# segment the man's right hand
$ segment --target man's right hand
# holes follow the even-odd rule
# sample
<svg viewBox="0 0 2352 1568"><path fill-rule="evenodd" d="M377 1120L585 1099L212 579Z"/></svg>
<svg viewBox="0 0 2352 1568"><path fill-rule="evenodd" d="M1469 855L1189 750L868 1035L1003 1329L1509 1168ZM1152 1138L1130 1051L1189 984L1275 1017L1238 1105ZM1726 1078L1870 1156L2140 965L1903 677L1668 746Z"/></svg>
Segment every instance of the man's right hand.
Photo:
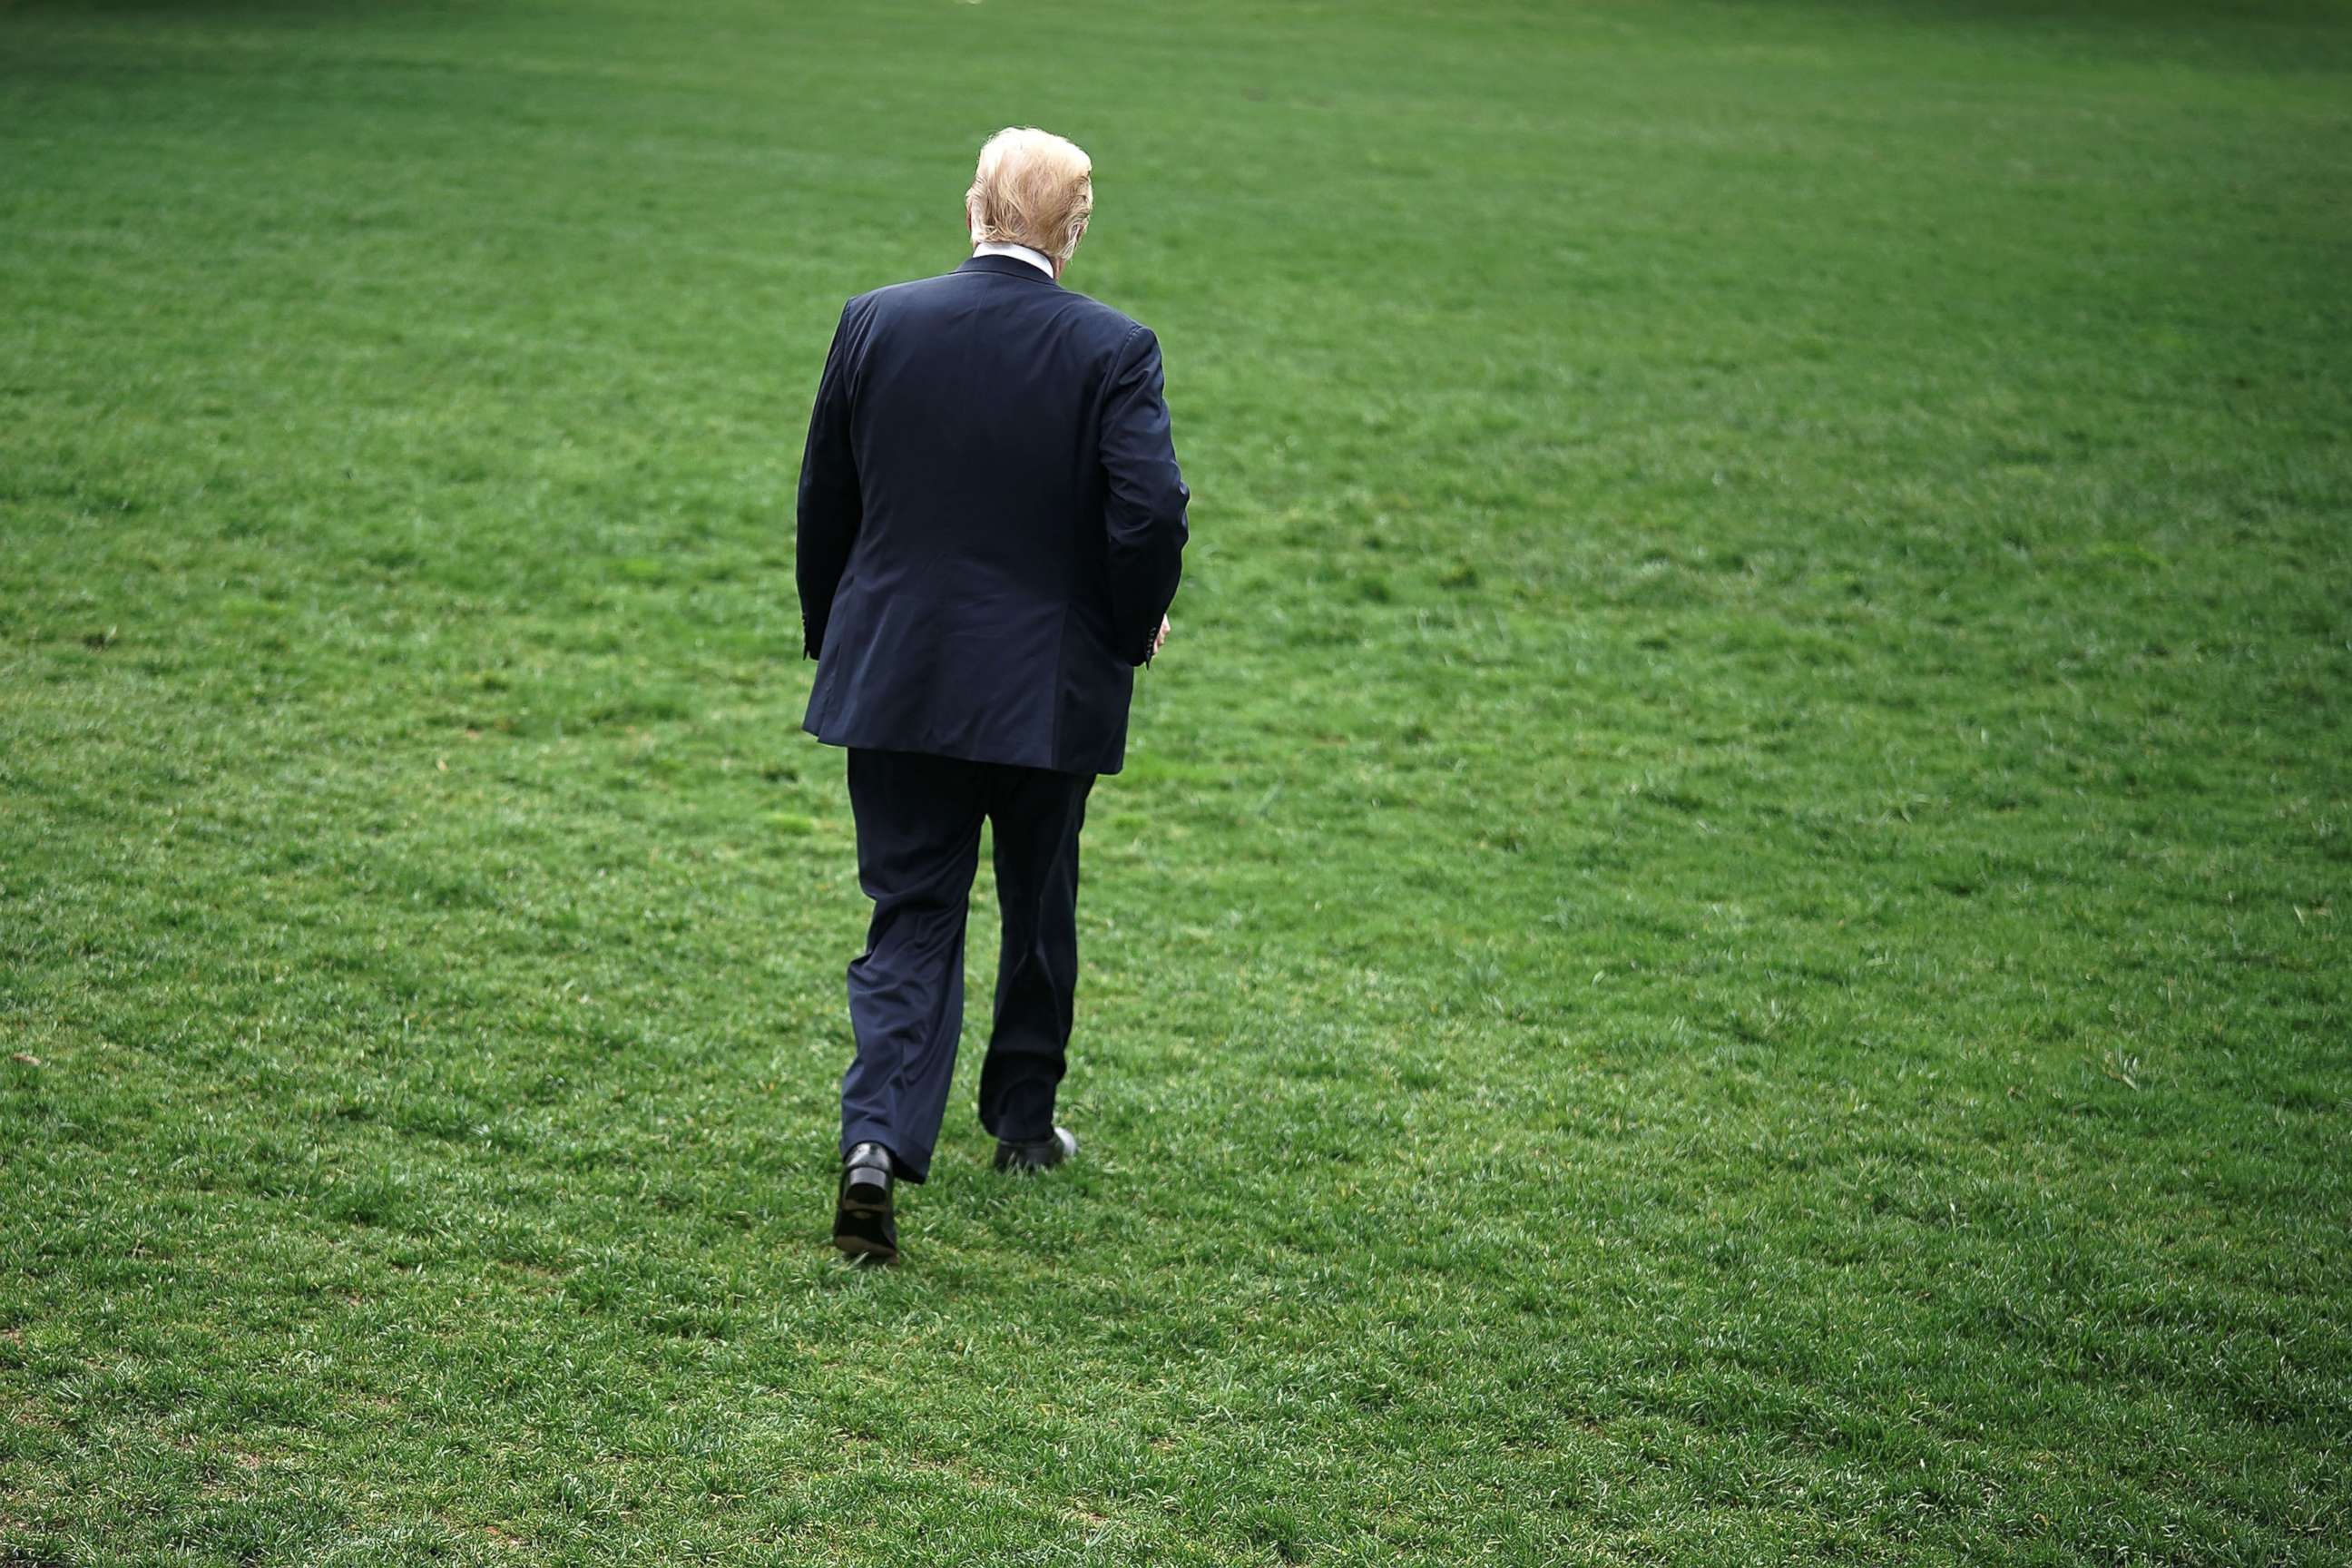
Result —
<svg viewBox="0 0 2352 1568"><path fill-rule="evenodd" d="M1164 646L1170 635L1171 625L1167 616L1163 616L1162 620L1155 637L1151 651L1153 656L1157 655Z"/></svg>

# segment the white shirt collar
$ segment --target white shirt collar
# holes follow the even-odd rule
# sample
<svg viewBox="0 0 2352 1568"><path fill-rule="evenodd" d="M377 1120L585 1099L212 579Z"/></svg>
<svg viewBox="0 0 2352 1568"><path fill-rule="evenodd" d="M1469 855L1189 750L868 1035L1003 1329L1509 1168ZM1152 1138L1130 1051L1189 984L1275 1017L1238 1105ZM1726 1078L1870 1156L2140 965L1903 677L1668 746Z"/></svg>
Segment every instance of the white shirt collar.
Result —
<svg viewBox="0 0 2352 1568"><path fill-rule="evenodd" d="M973 251L974 256L1010 256L1022 259L1041 269L1050 280L1055 276L1052 260L1044 253L1032 247L1009 242L982 242L976 245Z"/></svg>

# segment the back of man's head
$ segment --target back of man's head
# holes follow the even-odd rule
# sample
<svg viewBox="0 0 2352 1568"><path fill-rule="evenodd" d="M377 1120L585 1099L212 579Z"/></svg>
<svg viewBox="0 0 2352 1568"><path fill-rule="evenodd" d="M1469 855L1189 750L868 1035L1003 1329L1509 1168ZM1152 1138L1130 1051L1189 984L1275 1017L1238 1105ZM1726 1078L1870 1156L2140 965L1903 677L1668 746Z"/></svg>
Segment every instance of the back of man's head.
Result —
<svg viewBox="0 0 2352 1568"><path fill-rule="evenodd" d="M974 243L1011 243L1035 248L1060 264L1066 264L1085 232L1092 211L1091 161L1087 153L1069 141L1034 127L1001 130L983 144L966 201L969 227Z"/></svg>

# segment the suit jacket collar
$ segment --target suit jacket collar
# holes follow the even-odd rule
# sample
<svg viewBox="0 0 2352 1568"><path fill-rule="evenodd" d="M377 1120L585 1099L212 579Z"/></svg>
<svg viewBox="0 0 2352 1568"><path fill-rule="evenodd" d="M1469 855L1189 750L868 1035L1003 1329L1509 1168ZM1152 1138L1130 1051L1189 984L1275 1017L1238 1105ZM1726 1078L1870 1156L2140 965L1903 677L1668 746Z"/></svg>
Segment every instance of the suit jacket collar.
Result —
<svg viewBox="0 0 2352 1568"><path fill-rule="evenodd" d="M1059 283L1030 263L1016 257L1002 255L981 255L968 258L955 270L959 272L989 272L1059 288Z"/></svg>

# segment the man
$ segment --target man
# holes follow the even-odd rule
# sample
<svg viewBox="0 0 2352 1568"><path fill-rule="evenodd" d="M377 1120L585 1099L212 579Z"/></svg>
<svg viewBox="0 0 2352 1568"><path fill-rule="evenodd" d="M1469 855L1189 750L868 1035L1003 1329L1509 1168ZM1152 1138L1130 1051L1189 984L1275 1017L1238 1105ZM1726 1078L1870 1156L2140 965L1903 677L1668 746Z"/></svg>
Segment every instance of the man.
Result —
<svg viewBox="0 0 2352 1568"><path fill-rule="evenodd" d="M1188 494L1173 454L1158 344L1150 330L1059 283L1092 214L1091 160L1069 141L1033 129L1006 129L985 142L965 203L973 256L947 275L884 288L849 300L835 331L813 408L799 489L797 574L807 655L818 661L803 728L845 748L861 886L875 906L865 951L847 969L856 1054L845 1075L835 1243L852 1258L897 1258L893 1184L927 1179L958 1049L967 908L983 817L992 824L1003 932L992 1027L978 1089L982 1124L997 1138L997 1170L1043 1171L1076 1154L1076 1138L1052 1120L1074 1015L1079 831L1095 776L1120 769L1133 676L1163 645L1186 537Z"/></svg>

